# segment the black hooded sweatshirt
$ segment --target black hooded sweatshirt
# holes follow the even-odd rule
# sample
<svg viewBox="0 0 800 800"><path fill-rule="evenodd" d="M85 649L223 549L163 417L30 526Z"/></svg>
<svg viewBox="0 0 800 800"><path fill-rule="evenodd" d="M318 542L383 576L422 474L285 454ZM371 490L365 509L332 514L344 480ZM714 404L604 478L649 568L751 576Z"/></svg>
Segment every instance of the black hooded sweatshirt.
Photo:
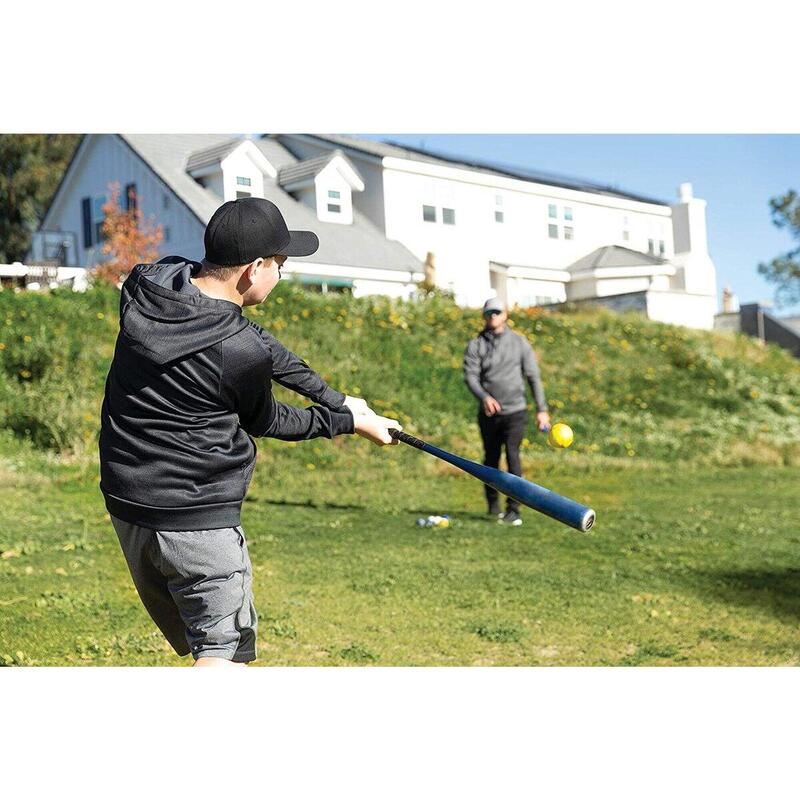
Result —
<svg viewBox="0 0 800 800"><path fill-rule="evenodd" d="M269 437L293 441L354 432L354 421L343 394L330 388L308 365L252 321L247 321L237 303L206 297L190 281L202 265L179 257L168 257L154 264L137 264L122 287L119 334L105 388L100 437L101 487L109 513L130 523L161 530L210 529L240 525L240 510L255 466L256 445L253 437ZM301 409L278 402L271 393L271 379L320 404Z"/></svg>

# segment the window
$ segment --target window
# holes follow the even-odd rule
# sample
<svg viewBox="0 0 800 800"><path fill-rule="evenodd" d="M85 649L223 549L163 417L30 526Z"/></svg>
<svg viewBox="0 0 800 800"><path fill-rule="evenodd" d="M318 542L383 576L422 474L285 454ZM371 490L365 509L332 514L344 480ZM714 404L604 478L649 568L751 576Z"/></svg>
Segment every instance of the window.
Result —
<svg viewBox="0 0 800 800"><path fill-rule="evenodd" d="M137 204L136 183L128 183L125 188L125 208L126 212L137 211Z"/></svg>
<svg viewBox="0 0 800 800"><path fill-rule="evenodd" d="M659 242L659 255L663 257L665 254L665 243L662 239Z"/></svg>
<svg viewBox="0 0 800 800"><path fill-rule="evenodd" d="M423 220L426 222L436 222L436 208L433 206L423 205Z"/></svg>
<svg viewBox="0 0 800 800"><path fill-rule="evenodd" d="M91 214L91 199L88 197L84 197L81 202L82 227L83 243L84 250L91 247L92 241Z"/></svg>
<svg viewBox="0 0 800 800"><path fill-rule="evenodd" d="M162 194L162 206L164 210L168 209L170 205L170 199L168 195L166 194Z"/></svg>
<svg viewBox="0 0 800 800"><path fill-rule="evenodd" d="M237 191L236 194L236 199L248 198L252 196L249 192L241 191Z"/></svg>
<svg viewBox="0 0 800 800"><path fill-rule="evenodd" d="M340 199L341 196L339 191L333 190L328 190L327 194L329 198L334 199Z"/></svg>
<svg viewBox="0 0 800 800"><path fill-rule="evenodd" d="M549 238L556 239L558 238L558 226L554 224L548 224L548 234Z"/></svg>
<svg viewBox="0 0 800 800"><path fill-rule="evenodd" d="M557 218L557 206L554 204L549 204L548 207L548 217L553 219Z"/></svg>
<svg viewBox="0 0 800 800"><path fill-rule="evenodd" d="M163 239L165 243L167 243L171 241L171 231L169 227L165 226L163 229Z"/></svg>
<svg viewBox="0 0 800 800"><path fill-rule="evenodd" d="M572 208L570 207L564 207L564 219L568 221L572 221L573 219L573 215Z"/></svg>
<svg viewBox="0 0 800 800"><path fill-rule="evenodd" d="M450 225L455 225L455 210L448 208L442 208L442 218L443 224Z"/></svg>
<svg viewBox="0 0 800 800"><path fill-rule="evenodd" d="M629 231L625 230L622 233L622 237L624 241L628 241L629 239Z"/></svg>
<svg viewBox="0 0 800 800"><path fill-rule="evenodd" d="M328 212L335 213L340 213L341 211L341 205L339 204L328 203L327 208Z"/></svg>
<svg viewBox="0 0 800 800"><path fill-rule="evenodd" d="M248 177L237 176L236 181L237 185L242 186L251 186L251 179Z"/></svg>
<svg viewBox="0 0 800 800"><path fill-rule="evenodd" d="M568 226L564 226L564 239L567 240L571 240L574 238L573 235L573 227Z"/></svg>
<svg viewBox="0 0 800 800"><path fill-rule="evenodd" d="M93 242L98 243L104 240L103 227L103 223L105 216L102 208L106 201L104 197L94 198L92 212L93 234Z"/></svg>
<svg viewBox="0 0 800 800"><path fill-rule="evenodd" d="M654 254L654 243L653 239L648 239L648 253L650 254Z"/></svg>
<svg viewBox="0 0 800 800"><path fill-rule="evenodd" d="M504 213L502 209L503 201L502 195L495 195L495 206L496 206L494 214L495 222L498 223L504 223Z"/></svg>

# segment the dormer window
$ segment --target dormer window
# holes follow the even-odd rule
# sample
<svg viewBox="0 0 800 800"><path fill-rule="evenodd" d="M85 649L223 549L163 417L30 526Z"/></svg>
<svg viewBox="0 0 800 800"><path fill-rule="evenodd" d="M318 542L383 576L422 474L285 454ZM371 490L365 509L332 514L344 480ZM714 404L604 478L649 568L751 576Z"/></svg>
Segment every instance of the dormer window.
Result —
<svg viewBox="0 0 800 800"><path fill-rule="evenodd" d="M348 158L338 149L329 154L289 164L282 168L278 177L278 184L298 200L316 211L317 217L320 221L341 224L353 224L353 192L363 191L365 187L362 178Z"/></svg>
<svg viewBox="0 0 800 800"><path fill-rule="evenodd" d="M202 186L212 192L219 198L226 201L248 197L264 197L264 180L277 177L277 171L253 141L237 138L194 152L187 159L186 172Z"/></svg>

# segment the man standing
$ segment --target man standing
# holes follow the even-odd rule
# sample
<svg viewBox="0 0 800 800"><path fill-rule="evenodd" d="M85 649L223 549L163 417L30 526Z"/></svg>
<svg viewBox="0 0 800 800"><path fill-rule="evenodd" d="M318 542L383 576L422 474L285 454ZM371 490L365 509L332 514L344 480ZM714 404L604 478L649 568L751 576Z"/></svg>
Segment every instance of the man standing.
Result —
<svg viewBox="0 0 800 800"><path fill-rule="evenodd" d="M508 471L518 476L522 474L519 450L527 424L526 378L531 388L537 408L537 427L544 431L551 426L537 359L526 337L511 331L507 324L508 315L503 301L496 297L487 301L483 306L484 330L467 345L463 361L465 383L480 402L478 420L485 452L484 465L498 469L502 447L505 446ZM502 514L497 491L491 487L484 486L490 514L506 524L517 526L522 524L518 501L508 498L506 514Z"/></svg>

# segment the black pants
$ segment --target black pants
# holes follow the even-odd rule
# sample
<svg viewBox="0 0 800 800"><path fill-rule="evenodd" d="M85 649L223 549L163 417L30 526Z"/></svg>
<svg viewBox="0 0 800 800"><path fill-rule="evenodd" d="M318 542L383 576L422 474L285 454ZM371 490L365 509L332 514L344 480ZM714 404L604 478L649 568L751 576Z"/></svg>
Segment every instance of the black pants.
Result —
<svg viewBox="0 0 800 800"><path fill-rule="evenodd" d="M484 465L499 468L501 449L505 445L506 457L508 472L521 477L520 446L526 429L528 416L526 409L511 414L488 417L481 410L478 415L478 422L485 450ZM491 487L485 485L486 498L490 508L498 502L498 492ZM508 497L506 506L509 511L519 511L519 503Z"/></svg>

